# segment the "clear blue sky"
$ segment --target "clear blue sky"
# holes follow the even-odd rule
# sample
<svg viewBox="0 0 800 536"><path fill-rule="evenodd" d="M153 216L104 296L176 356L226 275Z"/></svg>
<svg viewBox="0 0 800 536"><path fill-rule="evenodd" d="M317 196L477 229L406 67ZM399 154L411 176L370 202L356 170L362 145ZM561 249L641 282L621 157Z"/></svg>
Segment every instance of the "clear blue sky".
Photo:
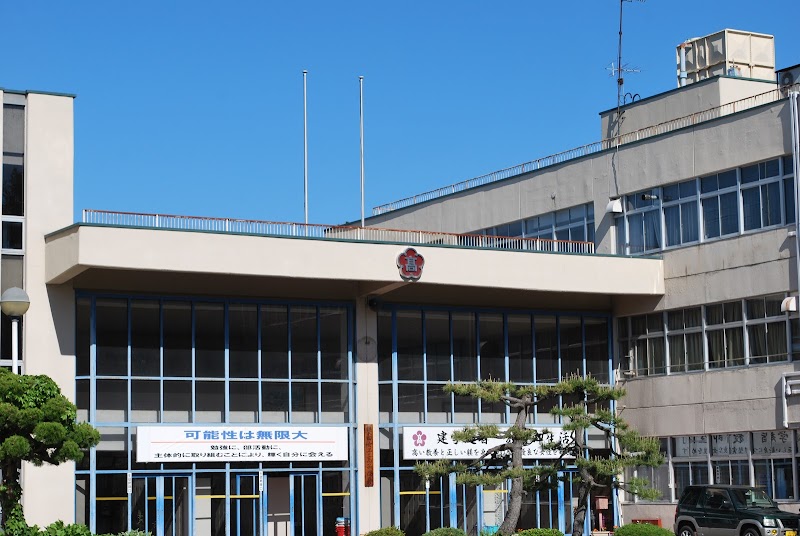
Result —
<svg viewBox="0 0 800 536"><path fill-rule="evenodd" d="M303 221L302 69L309 70L309 210L312 223L340 223L360 218L359 167L358 75L365 76L366 211L377 205L600 139L598 112L616 105L616 84L606 68L617 56L618 0L541 1L537 0L388 2L384 1L249 2L86 1L3 2L0 11L3 20L0 87L75 93L75 210L85 208L290 221ZM625 90L647 96L675 88L675 48L682 40L730 28L774 34L778 68L800 63L800 4L792 0L674 2L652 0L625 4L624 62L642 72L627 76Z"/></svg>

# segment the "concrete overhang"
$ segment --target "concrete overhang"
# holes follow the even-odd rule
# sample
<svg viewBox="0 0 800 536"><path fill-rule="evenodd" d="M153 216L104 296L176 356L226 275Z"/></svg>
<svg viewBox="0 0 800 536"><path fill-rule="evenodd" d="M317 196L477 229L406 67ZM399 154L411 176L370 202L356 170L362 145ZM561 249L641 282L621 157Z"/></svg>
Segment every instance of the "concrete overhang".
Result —
<svg viewBox="0 0 800 536"><path fill-rule="evenodd" d="M432 245L413 245L425 259L422 277L418 282L404 282L400 276L395 261L407 244L375 243L341 240L258 236L223 233L100 226L77 224L46 236L46 281L50 284L71 284L76 287L149 292L199 292L216 295L234 290L225 288L234 280L246 281L241 291L251 288L254 296L264 295L264 288L313 292L317 289L344 289L341 294L350 296L383 295L401 301L440 301L468 293L485 296L478 301L491 301L492 296L503 302L515 301L511 297L556 295L563 299L569 296L583 296L597 307L607 308L614 296L659 298L664 292L664 272L662 259L504 251Z"/></svg>

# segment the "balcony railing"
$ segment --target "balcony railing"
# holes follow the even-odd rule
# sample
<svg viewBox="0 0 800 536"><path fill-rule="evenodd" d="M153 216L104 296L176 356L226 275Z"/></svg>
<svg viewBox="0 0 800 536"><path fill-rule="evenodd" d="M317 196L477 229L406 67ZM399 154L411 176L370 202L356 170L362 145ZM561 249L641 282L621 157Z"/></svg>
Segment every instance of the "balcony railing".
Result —
<svg viewBox="0 0 800 536"><path fill-rule="evenodd" d="M440 188L375 207L372 211L373 216L379 215L501 180L520 175L612 148L670 132L766 104L778 101L787 96L788 92L800 90L800 83L793 86L773 90L679 118L610 138L534 160Z"/></svg>
<svg viewBox="0 0 800 536"><path fill-rule="evenodd" d="M329 240L437 246L437 245L496 250L564 253L594 255L594 243L588 242L531 238L487 236L474 234L458 234L438 232L379 228L295 223L223 218L120 212L88 209L83 211L82 221L89 224L158 229L198 231L243 234L260 236L325 239Z"/></svg>

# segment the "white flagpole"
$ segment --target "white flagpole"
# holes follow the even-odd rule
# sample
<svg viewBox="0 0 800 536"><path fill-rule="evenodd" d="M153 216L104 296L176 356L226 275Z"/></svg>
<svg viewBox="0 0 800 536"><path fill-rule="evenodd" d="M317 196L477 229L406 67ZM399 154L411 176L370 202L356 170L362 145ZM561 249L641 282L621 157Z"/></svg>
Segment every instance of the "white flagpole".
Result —
<svg viewBox="0 0 800 536"><path fill-rule="evenodd" d="M365 227L364 204L364 133L363 110L363 76L359 76L360 96L360 143L361 159L360 163L361 179L361 227Z"/></svg>
<svg viewBox="0 0 800 536"><path fill-rule="evenodd" d="M303 70L303 93L304 115L304 208L305 224L308 224L308 155L307 132L307 70Z"/></svg>

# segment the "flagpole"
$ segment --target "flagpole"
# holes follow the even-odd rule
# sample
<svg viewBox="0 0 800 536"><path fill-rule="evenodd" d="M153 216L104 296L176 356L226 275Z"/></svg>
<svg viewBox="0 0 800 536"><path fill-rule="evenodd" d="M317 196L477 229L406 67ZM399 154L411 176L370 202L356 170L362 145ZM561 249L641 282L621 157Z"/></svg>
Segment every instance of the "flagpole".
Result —
<svg viewBox="0 0 800 536"><path fill-rule="evenodd" d="M307 131L307 70L303 70L303 97L304 119L304 208L305 224L308 225L308 154Z"/></svg>
<svg viewBox="0 0 800 536"><path fill-rule="evenodd" d="M363 110L363 76L359 76L360 96L360 152L361 156L360 165L360 175L361 179L360 183L361 187L361 227L365 227L364 204L364 133Z"/></svg>

